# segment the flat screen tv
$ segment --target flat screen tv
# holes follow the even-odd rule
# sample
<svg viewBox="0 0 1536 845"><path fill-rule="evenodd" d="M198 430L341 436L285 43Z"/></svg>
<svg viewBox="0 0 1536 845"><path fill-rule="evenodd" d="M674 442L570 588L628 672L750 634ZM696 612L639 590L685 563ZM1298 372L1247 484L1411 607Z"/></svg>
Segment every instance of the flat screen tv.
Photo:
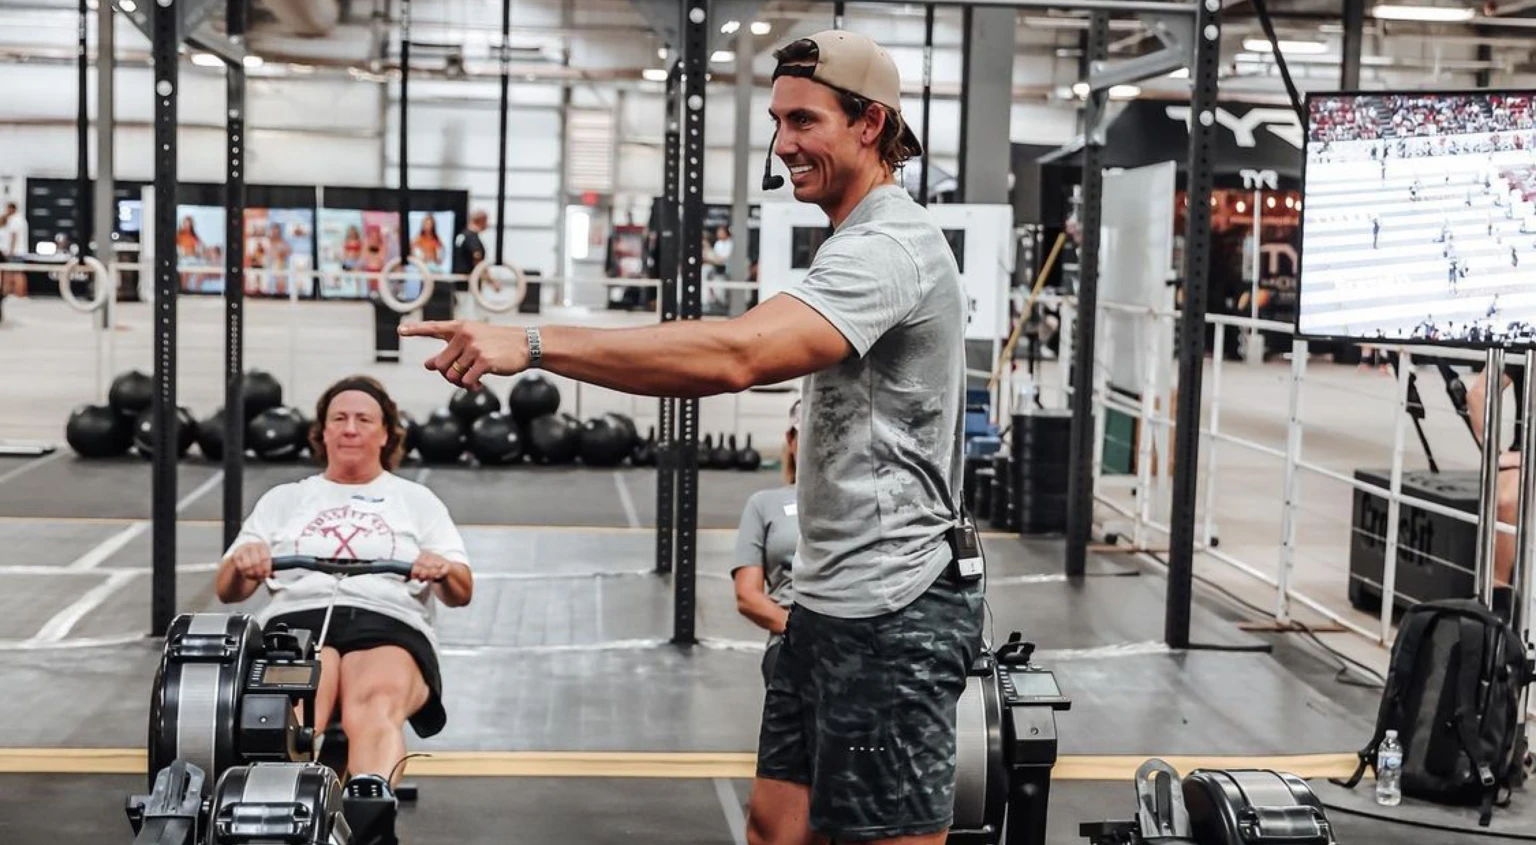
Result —
<svg viewBox="0 0 1536 845"><path fill-rule="evenodd" d="M1319 93L1308 96L1303 185L1297 331L1307 337L1444 343L1467 346L1522 345L1536 340L1536 143L1536 92Z"/></svg>
<svg viewBox="0 0 1536 845"><path fill-rule="evenodd" d="M318 267L323 271L332 271L321 281L321 297L326 298L366 298L371 290L373 280L365 276L355 276L344 271L378 272L389 262L399 256L399 214L395 211L321 208L318 217ZM412 255L421 260L435 276L449 274L452 269L452 246L455 229L455 214L450 211L413 211L409 214ZM420 284L413 269L406 267L407 278L396 294L404 299L414 299L420 292Z"/></svg>
<svg viewBox="0 0 1536 845"><path fill-rule="evenodd" d="M309 274L315 267L314 249L315 210L310 208L247 208L244 213L244 235L243 266L248 272L246 278L246 293L255 295L287 297L295 288L301 297L312 297L313 283Z"/></svg>
<svg viewBox="0 0 1536 845"><path fill-rule="evenodd" d="M181 271L181 290L186 293L203 294L221 294L223 290L226 240L226 209L222 206L179 204L176 213L177 225L175 240L178 267Z"/></svg>

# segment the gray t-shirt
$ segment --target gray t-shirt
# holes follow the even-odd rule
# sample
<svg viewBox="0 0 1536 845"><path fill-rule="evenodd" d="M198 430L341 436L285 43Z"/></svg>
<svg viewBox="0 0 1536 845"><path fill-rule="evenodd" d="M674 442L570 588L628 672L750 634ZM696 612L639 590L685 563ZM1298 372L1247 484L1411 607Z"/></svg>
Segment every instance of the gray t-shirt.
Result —
<svg viewBox="0 0 1536 845"><path fill-rule="evenodd" d="M803 282L785 291L822 314L853 345L856 355L804 379L797 496L802 533L795 579L795 604L835 618L865 618L901 609L922 594L952 560L945 533L957 522L962 460L965 295L951 248L926 210L895 185L872 190L820 248Z"/></svg>
<svg viewBox="0 0 1536 845"><path fill-rule="evenodd" d="M731 572L733 579L738 569L751 566L762 567L768 597L783 608L793 603L793 561L799 538L799 522L797 513L795 488L790 486L756 492L749 499L743 511L737 534L734 562Z"/></svg>

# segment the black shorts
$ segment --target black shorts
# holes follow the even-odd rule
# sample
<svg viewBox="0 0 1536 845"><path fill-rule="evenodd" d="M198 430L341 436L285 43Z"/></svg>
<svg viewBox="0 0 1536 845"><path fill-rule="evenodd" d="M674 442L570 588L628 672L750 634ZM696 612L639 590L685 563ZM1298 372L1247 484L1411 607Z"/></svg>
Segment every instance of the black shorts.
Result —
<svg viewBox="0 0 1536 845"><path fill-rule="evenodd" d="M442 684L440 668L436 653L427 637L412 626L389 616L361 608L339 605L334 608L324 646L334 648L341 654L389 645L401 647L413 657L430 692L428 701L408 719L418 736L425 738L438 734L446 724L446 713L442 703ZM308 629L318 638L325 620L325 609L316 609L276 615L266 625L268 631L278 624L285 624L291 629Z"/></svg>
<svg viewBox="0 0 1536 845"><path fill-rule="evenodd" d="M771 682L778 655L782 647L782 637L774 637L766 647L761 666L765 687Z"/></svg>
<svg viewBox="0 0 1536 845"><path fill-rule="evenodd" d="M859 841L937 833L952 825L954 807L957 703L965 687L967 671L981 653L983 583L961 582L947 573L911 604L898 611L867 619L841 619L794 607L767 688L758 752L757 776L809 785L811 829L840 841Z"/></svg>

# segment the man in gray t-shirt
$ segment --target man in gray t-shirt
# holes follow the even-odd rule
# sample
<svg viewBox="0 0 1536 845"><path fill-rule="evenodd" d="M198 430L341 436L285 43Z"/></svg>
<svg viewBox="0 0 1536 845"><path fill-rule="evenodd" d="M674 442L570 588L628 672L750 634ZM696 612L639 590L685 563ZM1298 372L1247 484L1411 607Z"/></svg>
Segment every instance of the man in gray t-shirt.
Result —
<svg viewBox="0 0 1536 845"><path fill-rule="evenodd" d="M959 513L965 300L951 249L930 217L897 186L893 171L922 150L900 113L900 77L888 53L864 36L836 29L800 39L778 50L770 112L776 127L772 152L788 169L796 200L820 206L836 231L821 247L804 282L733 320L672 322L649 328L613 330L566 326L510 327L458 321L402 324L402 335L441 338L447 345L425 364L454 384L474 387L486 373L508 375L539 367L580 380L643 395L704 396L805 377L798 502L801 531L794 603L765 699L747 833L753 845L809 841L811 832L842 842L877 840L906 845L943 844L954 815L956 705L980 650L983 587L954 564L952 548Z"/></svg>
<svg viewBox="0 0 1536 845"><path fill-rule="evenodd" d="M964 296L953 254L927 212L895 184L872 189L819 250L804 281L786 291L831 321L855 349L855 356L805 378L801 466L817 468L802 474L798 483L802 530L796 604L839 618L867 618L902 609L924 592L951 560L945 535L955 524L962 467L962 423Z"/></svg>

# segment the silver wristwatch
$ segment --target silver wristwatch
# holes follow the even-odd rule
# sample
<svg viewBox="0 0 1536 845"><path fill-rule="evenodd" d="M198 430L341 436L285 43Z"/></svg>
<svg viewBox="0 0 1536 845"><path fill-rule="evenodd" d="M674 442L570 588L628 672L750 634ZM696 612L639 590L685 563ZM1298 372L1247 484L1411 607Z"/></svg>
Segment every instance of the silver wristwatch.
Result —
<svg viewBox="0 0 1536 845"><path fill-rule="evenodd" d="M531 370L540 368L542 359L542 345L540 331L538 327L529 326L525 330L530 358L528 366Z"/></svg>

